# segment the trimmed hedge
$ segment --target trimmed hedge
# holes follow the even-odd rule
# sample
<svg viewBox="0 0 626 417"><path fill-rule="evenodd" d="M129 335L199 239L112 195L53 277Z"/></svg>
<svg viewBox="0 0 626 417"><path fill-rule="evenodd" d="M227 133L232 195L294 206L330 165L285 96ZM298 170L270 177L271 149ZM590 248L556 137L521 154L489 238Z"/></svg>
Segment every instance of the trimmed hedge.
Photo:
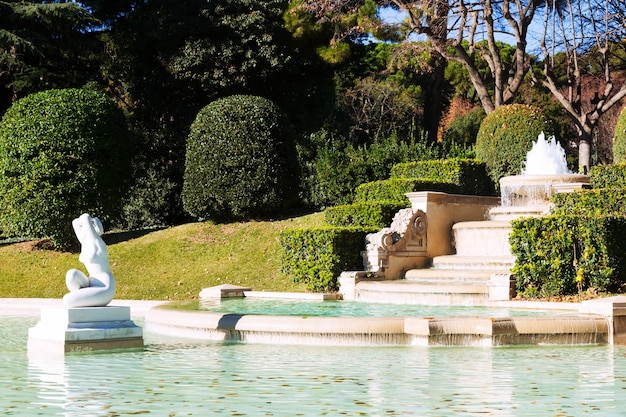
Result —
<svg viewBox="0 0 626 417"><path fill-rule="evenodd" d="M120 215L124 198L127 192L132 170L133 140L124 112L110 99L103 94L92 90L72 89L41 91L16 101L5 113L0 124L0 227L6 235L35 238L50 238L55 246L63 247L76 240L71 225L71 220L86 212L99 217L104 224L110 224Z"/></svg>
<svg viewBox="0 0 626 417"><path fill-rule="evenodd" d="M483 120L477 136L475 149L477 158L486 163L488 173L497 187L499 179L505 176L520 174L527 153L531 150L533 141L537 140L539 134L544 131L547 137L552 134L551 122L540 108L521 104L513 104L500 107L491 113Z"/></svg>
<svg viewBox="0 0 626 417"><path fill-rule="evenodd" d="M589 217L608 215L621 216L626 214L626 188L621 188L611 189L606 188L602 189L595 189L580 191L569 193L561 193L555 194L552 198L554 205L553 214L560 215L573 215Z"/></svg>
<svg viewBox="0 0 626 417"><path fill-rule="evenodd" d="M572 216L552 215L540 218L521 218L513 221L513 230L510 235L511 251L516 257L516 263L512 270L515 277L518 294L525 296L537 296L546 297L558 295L569 295L588 290L617 292L622 290L626 281L626 247L621 243L626 232L626 218L622 216Z"/></svg>
<svg viewBox="0 0 626 417"><path fill-rule="evenodd" d="M375 201L371 202L360 202L352 204L336 206L326 209L325 214L325 221L329 226L348 227L384 228L390 225L395 214L400 210L407 207L407 205L394 201Z"/></svg>
<svg viewBox="0 0 626 417"><path fill-rule="evenodd" d="M515 264L511 271L515 278L518 295L533 297L544 297L556 295L571 294L575 292L577 287L574 280L575 272L573 261L574 257L574 231L576 223L574 217L552 216L544 217L528 217L517 219L512 222L513 229L509 236L512 254L517 258Z"/></svg>
<svg viewBox="0 0 626 417"><path fill-rule="evenodd" d="M417 178L450 183L455 184L459 186L459 193L463 194L478 195L495 195L495 190L494 185L487 173L486 167L485 163L475 159L463 159L456 158L452 159L446 159L410 162L397 164L392 168L391 175L392 178Z"/></svg>
<svg viewBox="0 0 626 417"><path fill-rule="evenodd" d="M626 188L626 162L618 165L613 165L593 166L590 172L590 185L594 188Z"/></svg>
<svg viewBox="0 0 626 417"><path fill-rule="evenodd" d="M192 125L188 139L182 196L184 209L193 216L205 219L224 220L257 218L275 214L293 205L297 198L298 173L295 146L288 130L288 122L278 107L271 101L258 96L236 95L216 100L203 108L198 114Z"/></svg>
<svg viewBox="0 0 626 417"><path fill-rule="evenodd" d="M366 202L387 200L397 202L408 207L410 203L404 194L419 191L430 191L450 193L461 193L461 187L456 184L431 180L415 178L390 178L390 179L371 182L359 185L355 191L355 202Z"/></svg>
<svg viewBox="0 0 626 417"><path fill-rule="evenodd" d="M510 240L512 253L516 256L516 263L512 271L516 278L518 292L523 295L532 296L566 295L590 289L598 291L621 291L626 281L626 247L623 243L623 237L626 233L626 188L604 188L557 194L552 197L554 205L553 214L542 218L529 218L514 220Z"/></svg>
<svg viewBox="0 0 626 417"><path fill-rule="evenodd" d="M297 229L282 232L279 237L282 250L281 257L281 272L292 278L296 282L306 283L308 289L316 292L337 291L339 286L337 279L343 270L363 270L363 261L360 254L364 247L366 234L377 231L358 228L325 227L323 228Z"/></svg>

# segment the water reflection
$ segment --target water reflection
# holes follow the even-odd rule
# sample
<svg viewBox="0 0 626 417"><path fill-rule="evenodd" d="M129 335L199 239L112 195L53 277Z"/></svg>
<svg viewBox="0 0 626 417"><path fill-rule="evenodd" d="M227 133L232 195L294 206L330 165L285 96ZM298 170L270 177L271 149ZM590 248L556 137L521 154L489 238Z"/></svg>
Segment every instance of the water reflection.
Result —
<svg viewBox="0 0 626 417"><path fill-rule="evenodd" d="M0 339L0 358L3 368L0 378L0 408L7 415L117 416L147 414L162 416L205 415L246 416L358 416L542 416L619 415L626 407L626 349L622 347L598 346L562 346L477 348L459 347L371 347L301 346L182 341L147 334L145 351L73 355L52 362L26 358L24 333L19 331L23 348L17 352L15 340Z"/></svg>

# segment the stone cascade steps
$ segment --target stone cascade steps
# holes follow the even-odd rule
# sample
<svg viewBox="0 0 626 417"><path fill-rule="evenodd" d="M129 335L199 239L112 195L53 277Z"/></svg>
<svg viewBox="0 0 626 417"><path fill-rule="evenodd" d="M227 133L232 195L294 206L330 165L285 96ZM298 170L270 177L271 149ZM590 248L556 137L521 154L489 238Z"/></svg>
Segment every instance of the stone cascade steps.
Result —
<svg viewBox="0 0 626 417"><path fill-rule="evenodd" d="M508 221L522 217L540 217L549 214L550 206L546 204L541 205L513 206L500 206L494 207L489 210L489 220L500 221Z"/></svg>
<svg viewBox="0 0 626 417"><path fill-rule="evenodd" d="M460 283L456 282L440 283L430 282L432 283L404 280L391 280L387 281L363 281L358 283L356 287L356 299L360 301L389 303L435 305L485 305L489 297L489 286L485 283Z"/></svg>
<svg viewBox="0 0 626 417"><path fill-rule="evenodd" d="M486 305L489 301L500 300L508 300L510 296L510 269L513 265L514 260L511 256L491 257L474 257L451 255L433 258L434 267L422 269L414 269L407 271L403 280L383 281L367 281L359 282L356 286L356 298L361 301L380 302L411 303L430 305Z"/></svg>
<svg viewBox="0 0 626 417"><path fill-rule="evenodd" d="M493 273L495 271L508 271L514 266L515 258L509 254L500 256L473 256L453 255L439 256L434 258L432 262L432 268L425 270L450 270L455 273L460 270L472 271L476 270ZM408 271L406 278L409 276Z"/></svg>
<svg viewBox="0 0 626 417"><path fill-rule="evenodd" d="M512 227L509 221L477 221L456 223L452 228L454 243L457 256L489 257L500 256L510 256L510 247L508 241L508 237L512 229Z"/></svg>

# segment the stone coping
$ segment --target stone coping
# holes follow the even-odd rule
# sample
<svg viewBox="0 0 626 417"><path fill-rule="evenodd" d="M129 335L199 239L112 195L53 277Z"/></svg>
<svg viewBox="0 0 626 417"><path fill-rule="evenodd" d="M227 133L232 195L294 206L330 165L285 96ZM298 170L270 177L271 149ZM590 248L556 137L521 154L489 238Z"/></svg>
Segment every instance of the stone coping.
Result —
<svg viewBox="0 0 626 417"><path fill-rule="evenodd" d="M146 330L173 337L182 337L201 340L318 345L379 346L485 346L559 344L605 344L611 342L609 319L598 315L565 315L533 317L328 317L251 315L169 309L166 304L149 310L146 319Z"/></svg>
<svg viewBox="0 0 626 417"><path fill-rule="evenodd" d="M169 308L166 301L116 300L111 304L129 306L135 317L144 317L147 331L177 337L210 340L302 344L337 345L457 345L490 346L524 344L586 344L613 343L613 316L626 315L626 295L575 303L528 301L507 301L491 302L489 306L552 310L559 311L556 316L524 317L328 317L249 315L200 311L186 311ZM62 306L61 299L15 299L5 298L0 300L0 314L38 314L42 308ZM253 292L252 296L271 298L293 298L311 299L310 294L294 293Z"/></svg>

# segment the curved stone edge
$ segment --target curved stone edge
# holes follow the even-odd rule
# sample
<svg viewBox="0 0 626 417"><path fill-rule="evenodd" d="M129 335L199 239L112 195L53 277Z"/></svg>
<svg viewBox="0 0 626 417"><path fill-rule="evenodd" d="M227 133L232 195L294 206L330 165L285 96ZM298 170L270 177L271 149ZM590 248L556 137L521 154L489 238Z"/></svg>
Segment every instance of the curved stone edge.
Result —
<svg viewBox="0 0 626 417"><path fill-rule="evenodd" d="M610 342L610 326L607 317L597 316L511 317L500 318L476 317L437 318L433 317L322 317L246 315L210 312L175 310L161 305L149 311L146 318L145 330L170 336L219 341L332 345L382 345L447 346L463 345L478 346L496 346L526 344L604 344Z"/></svg>

